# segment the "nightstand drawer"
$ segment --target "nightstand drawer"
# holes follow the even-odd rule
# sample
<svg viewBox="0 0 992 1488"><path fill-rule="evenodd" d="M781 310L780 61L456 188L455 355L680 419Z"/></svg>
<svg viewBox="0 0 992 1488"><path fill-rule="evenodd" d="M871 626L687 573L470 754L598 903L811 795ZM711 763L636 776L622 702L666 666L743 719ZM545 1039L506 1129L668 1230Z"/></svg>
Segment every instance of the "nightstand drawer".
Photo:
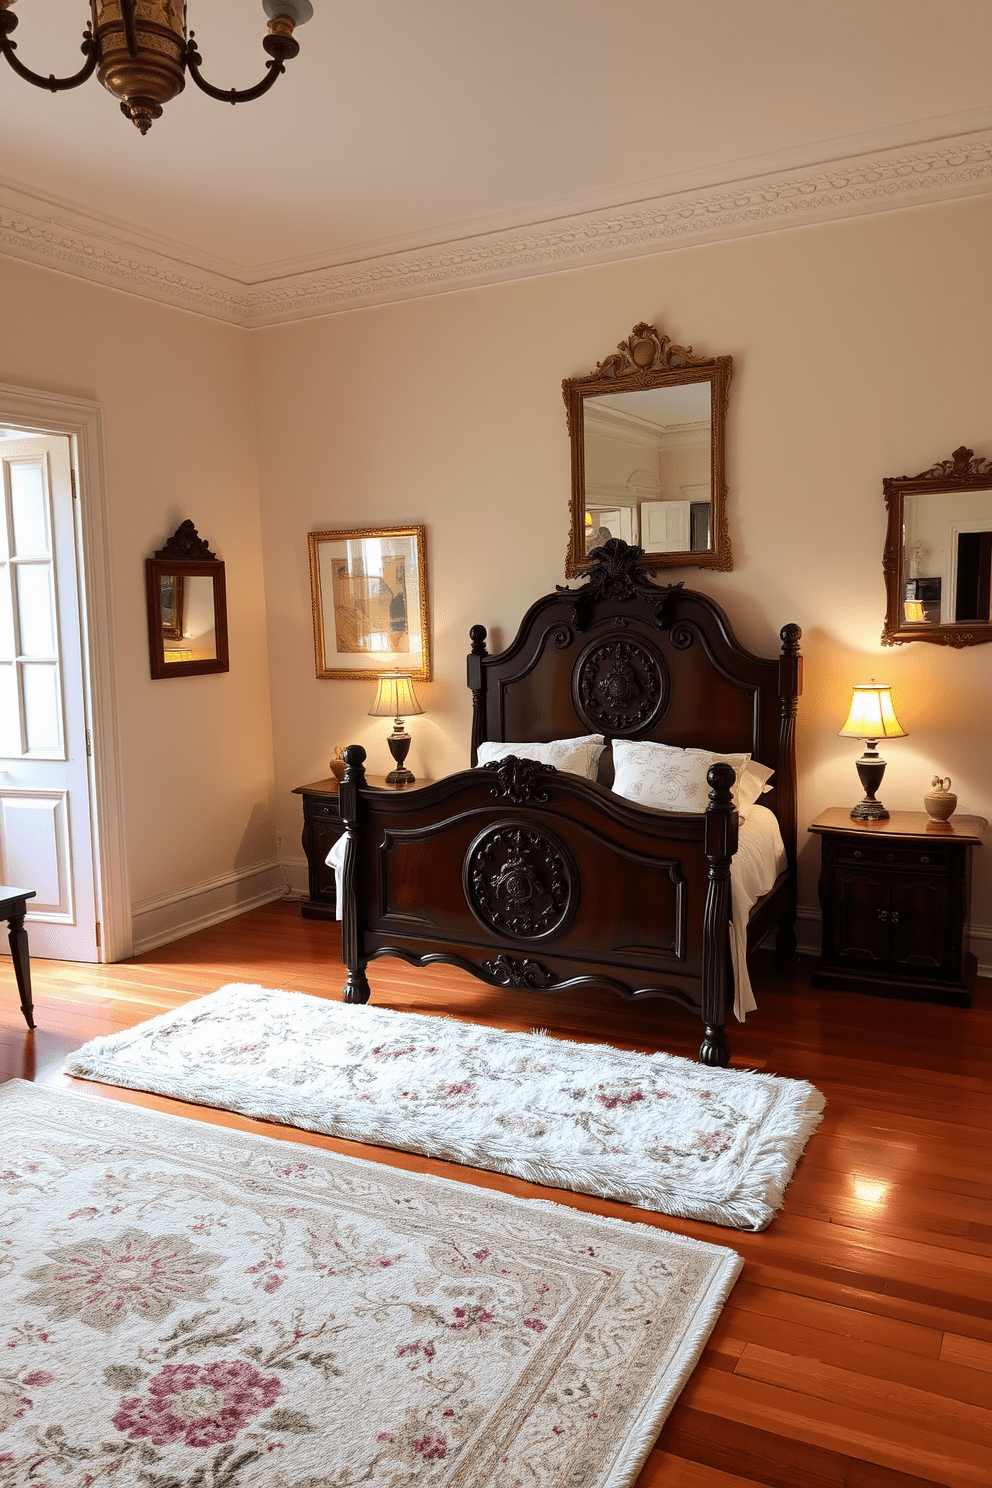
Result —
<svg viewBox="0 0 992 1488"><path fill-rule="evenodd" d="M848 864L854 866L874 866L910 868L933 871L945 871L949 862L949 855L946 850L932 849L923 850L909 847L884 847L873 844L853 846L849 841L840 841L833 855L833 861L839 864Z"/></svg>
<svg viewBox="0 0 992 1488"><path fill-rule="evenodd" d="M307 800L308 812L312 820L340 822L340 815L339 804L336 798L331 802L316 801L311 798Z"/></svg>

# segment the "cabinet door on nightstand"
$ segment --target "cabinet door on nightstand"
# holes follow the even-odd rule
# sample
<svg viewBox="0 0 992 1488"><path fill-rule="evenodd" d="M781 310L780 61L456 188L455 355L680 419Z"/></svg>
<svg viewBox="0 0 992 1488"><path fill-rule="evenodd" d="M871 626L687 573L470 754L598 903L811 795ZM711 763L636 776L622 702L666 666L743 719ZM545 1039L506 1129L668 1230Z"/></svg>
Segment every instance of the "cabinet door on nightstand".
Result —
<svg viewBox="0 0 992 1488"><path fill-rule="evenodd" d="M305 844L309 865L311 903L327 905L330 910L334 910L336 901L334 872L325 862L326 856L343 833L344 827L339 819L330 817L318 808L305 831ZM309 845L306 844L307 831L309 835Z"/></svg>
<svg viewBox="0 0 992 1488"><path fill-rule="evenodd" d="M951 932L951 887L946 878L897 877L892 880L890 897L891 951L893 965L906 973L933 976L936 972L952 976L958 969L950 964L954 949L954 937Z"/></svg>
<svg viewBox="0 0 992 1488"><path fill-rule="evenodd" d="M850 869L838 867L833 870L833 894L835 906L833 949L836 957L848 962L870 965L887 963L889 959L889 903L890 883L886 876L873 874L864 868Z"/></svg>

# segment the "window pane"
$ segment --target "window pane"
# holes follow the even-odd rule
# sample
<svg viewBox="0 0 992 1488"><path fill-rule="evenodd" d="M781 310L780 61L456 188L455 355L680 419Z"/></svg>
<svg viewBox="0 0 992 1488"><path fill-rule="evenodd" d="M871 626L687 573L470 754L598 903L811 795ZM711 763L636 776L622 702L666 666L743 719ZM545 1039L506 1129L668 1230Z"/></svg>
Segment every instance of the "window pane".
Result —
<svg viewBox="0 0 992 1488"><path fill-rule="evenodd" d="M10 590L10 579L9 566L5 563L0 562L0 660L9 661L14 660L13 618Z"/></svg>
<svg viewBox="0 0 992 1488"><path fill-rule="evenodd" d="M50 550L48 536L47 503L42 462L13 462L9 463L13 529L13 555L22 556L47 555Z"/></svg>
<svg viewBox="0 0 992 1488"><path fill-rule="evenodd" d="M52 569L50 564L23 564L16 567L17 599L20 634L20 652L22 656L54 658L57 653L54 624L54 610L52 590Z"/></svg>
<svg viewBox="0 0 992 1488"><path fill-rule="evenodd" d="M0 663L0 757L19 757L21 753L19 714L16 685L16 667L9 663Z"/></svg>
<svg viewBox="0 0 992 1488"><path fill-rule="evenodd" d="M22 667L22 681L28 753L60 754L61 739L58 670L54 664L24 663Z"/></svg>

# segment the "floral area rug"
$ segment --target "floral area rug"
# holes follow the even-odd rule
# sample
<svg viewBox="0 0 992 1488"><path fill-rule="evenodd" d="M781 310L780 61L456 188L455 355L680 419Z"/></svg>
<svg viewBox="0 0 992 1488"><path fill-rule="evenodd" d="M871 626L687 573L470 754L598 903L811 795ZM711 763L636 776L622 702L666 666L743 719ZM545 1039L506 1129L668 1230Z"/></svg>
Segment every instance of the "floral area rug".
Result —
<svg viewBox="0 0 992 1488"><path fill-rule="evenodd" d="M8 1488L343 1488L624 1488L632 1483L703 1347L742 1263L733 1252L659 1230L268 1138L15 1081L0 1087L0 1201L0 1484Z"/></svg>
<svg viewBox="0 0 992 1488"><path fill-rule="evenodd" d="M550 1186L582 1191L675 1215L745 1229L763 1229L775 1214L806 1140L819 1123L824 1099L810 1084L746 1071L713 1069L663 1053L648 1055L500 1030L452 1020L243 985L230 986L120 1034L91 1040L65 1062L65 1073L214 1106L358 1141L389 1146L489 1169Z"/></svg>

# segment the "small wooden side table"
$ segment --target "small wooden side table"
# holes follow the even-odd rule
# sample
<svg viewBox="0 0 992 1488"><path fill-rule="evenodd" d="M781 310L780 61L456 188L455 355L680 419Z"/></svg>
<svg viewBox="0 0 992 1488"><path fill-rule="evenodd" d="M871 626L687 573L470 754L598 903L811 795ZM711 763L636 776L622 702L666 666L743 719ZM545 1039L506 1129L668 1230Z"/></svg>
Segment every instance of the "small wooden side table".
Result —
<svg viewBox="0 0 992 1488"><path fill-rule="evenodd" d="M331 778L293 788L293 793L302 795L304 823L301 841L308 861L309 898L301 903L301 917L310 919L334 920L336 916L336 892L334 871L325 862L327 854L343 833L344 826L341 820L337 778ZM367 784L375 788L403 792L416 789L431 782L419 779L409 786L387 786L385 777L367 776Z"/></svg>
<svg viewBox="0 0 992 1488"><path fill-rule="evenodd" d="M27 900L36 896L36 892L13 887L0 885L0 920L6 920L8 925L8 936L16 983L19 993L22 1011L29 1029L35 1028L31 990L28 938L24 925Z"/></svg>
<svg viewBox="0 0 992 1488"><path fill-rule="evenodd" d="M847 808L829 808L808 829L820 836L822 849L819 894L822 917L822 958L812 977L812 985L968 1007L978 962L966 948L970 907L972 850L981 843L987 823L983 818L954 815L948 823L934 823L925 813L895 811L884 820L853 820Z"/></svg>

